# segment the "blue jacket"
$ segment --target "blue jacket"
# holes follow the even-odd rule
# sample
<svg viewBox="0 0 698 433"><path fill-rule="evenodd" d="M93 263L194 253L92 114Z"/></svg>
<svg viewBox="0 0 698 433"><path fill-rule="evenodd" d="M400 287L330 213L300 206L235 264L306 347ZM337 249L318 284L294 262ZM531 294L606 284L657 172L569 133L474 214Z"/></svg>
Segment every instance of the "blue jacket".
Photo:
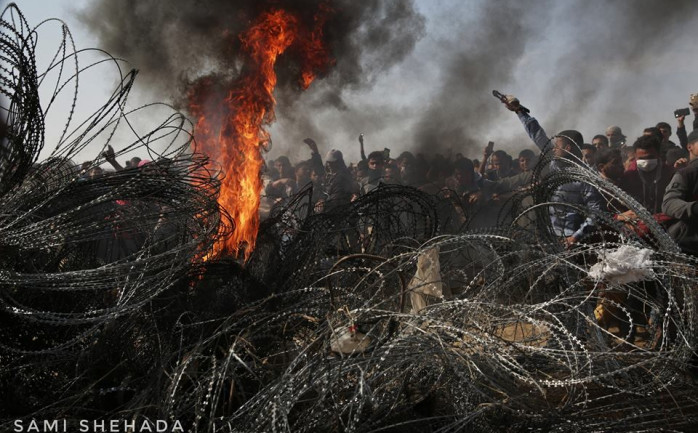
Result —
<svg viewBox="0 0 698 433"><path fill-rule="evenodd" d="M578 212L573 206L587 208L591 214L602 212L605 208L602 197L596 189L587 183L575 181L559 186L551 198L552 202L569 204L571 206L550 206L549 211L552 228L556 235L568 237L572 236L579 241L585 234L592 230L594 224L593 219ZM518 113L519 118L523 124L529 136L542 151L548 151L553 144L537 120L523 111ZM565 162L556 159L551 162L550 166L551 170L565 170Z"/></svg>

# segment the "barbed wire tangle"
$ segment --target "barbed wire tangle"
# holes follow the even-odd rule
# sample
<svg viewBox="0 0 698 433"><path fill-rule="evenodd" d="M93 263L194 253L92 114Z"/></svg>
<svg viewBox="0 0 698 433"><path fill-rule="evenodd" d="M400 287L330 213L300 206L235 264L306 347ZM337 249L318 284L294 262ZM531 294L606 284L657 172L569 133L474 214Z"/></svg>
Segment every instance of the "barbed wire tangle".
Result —
<svg viewBox="0 0 698 433"><path fill-rule="evenodd" d="M565 170L548 170L553 154L544 154L529 188L511 196L488 226L477 224L478 216L448 192L432 195L407 186L384 185L352 202L316 212L309 187L274 208L259 229L256 248L246 263L232 257L209 258L213 244L231 232L235 222L216 203L223 169L214 171L206 156L192 151L192 124L172 108L154 128L143 132L136 124L146 110L168 108L162 103L128 109L127 99L137 73L112 56L83 66L67 26L54 19L31 28L17 7L5 8L1 23L3 137L0 162L0 430L8 430L16 419L85 419L178 420L187 431L235 432L396 431L686 431L698 425L698 387L695 381L697 259L681 253L673 241L638 202L579 163L571 162ZM586 183L638 214L643 231L604 214L553 200L556 188L574 182ZM122 154L136 150L153 158L147 165L94 177L84 176L71 160L88 146L105 150L113 143ZM75 120L79 78L106 64L119 74L118 86L89 120ZM549 214L571 208L596 222L597 231L578 247L566 249L551 227ZM45 25L61 25L63 37L54 60L43 72L36 69L37 35ZM49 158L38 161L45 144L45 119L67 94L65 129ZM611 263L631 255L637 264L613 273ZM102 151L85 171L104 163ZM52 89L48 101L39 97L43 88Z"/></svg>

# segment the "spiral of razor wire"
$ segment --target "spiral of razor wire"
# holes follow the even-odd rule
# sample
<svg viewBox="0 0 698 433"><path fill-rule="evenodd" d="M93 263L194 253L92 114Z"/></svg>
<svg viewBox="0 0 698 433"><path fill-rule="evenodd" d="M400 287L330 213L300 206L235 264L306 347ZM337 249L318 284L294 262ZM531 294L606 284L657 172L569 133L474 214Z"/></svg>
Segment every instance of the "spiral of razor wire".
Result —
<svg viewBox="0 0 698 433"><path fill-rule="evenodd" d="M74 119L74 103L68 102L66 128L48 159L37 160L45 145L44 118L58 107L39 99L39 85L71 94L67 101L78 101L78 77L90 76L65 27L51 71L71 71L52 75L36 70L34 53L40 28L31 28L14 5L4 10L1 25L3 120L7 126L0 168L0 389L0 428L19 418L178 420L189 431L241 432L254 431L615 431L689 430L697 424L698 406L695 378L697 259L682 253L646 210L622 191L574 161L562 172L545 169L555 157L546 153L529 188L512 196L491 226L477 227L470 222L476 214L450 195L432 196L411 187L385 185L355 201L320 213L313 208L309 188L274 209L260 227L256 249L245 264L233 257L210 258L210 248L234 224L216 204L219 180L207 157L191 152L191 123L174 111L148 131L138 133L133 121L152 106L129 108L128 97L136 71L122 72L123 62L110 57L88 65L113 64L122 79L108 101L83 123ZM556 188L570 182L586 183L634 211L649 229L643 236L604 213L564 204L596 222L597 236L574 248L565 248L549 221ZM119 156L138 149L156 157L147 166L86 179L70 160L89 146L98 150L90 166L103 164L102 151L112 144ZM624 246L652 253L640 279L624 282L593 277L591 268Z"/></svg>

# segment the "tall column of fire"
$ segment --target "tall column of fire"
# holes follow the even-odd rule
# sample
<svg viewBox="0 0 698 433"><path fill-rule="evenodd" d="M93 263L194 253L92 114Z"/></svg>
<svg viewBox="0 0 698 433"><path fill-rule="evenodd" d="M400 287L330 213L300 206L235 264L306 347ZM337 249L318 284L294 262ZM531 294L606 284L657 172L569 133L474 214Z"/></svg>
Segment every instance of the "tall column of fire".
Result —
<svg viewBox="0 0 698 433"><path fill-rule="evenodd" d="M305 90L317 75L333 63L323 40L323 27L331 10L324 5L315 15L312 29L305 28L297 17L283 10L272 10L262 13L249 29L240 36L241 44L246 56L246 61L240 77L220 96L213 96L205 89L214 85L212 76L200 80L189 90L189 109L196 120L194 137L199 150L206 154L226 172L222 182L219 203L231 216L235 224L232 234L214 246L213 256L243 253L246 260L254 248L259 222L258 211L262 186L260 174L263 163L260 146L269 140L269 134L263 127L273 122L275 101L273 94L277 81L277 76L274 67L278 57L294 44L301 68L298 86Z"/></svg>

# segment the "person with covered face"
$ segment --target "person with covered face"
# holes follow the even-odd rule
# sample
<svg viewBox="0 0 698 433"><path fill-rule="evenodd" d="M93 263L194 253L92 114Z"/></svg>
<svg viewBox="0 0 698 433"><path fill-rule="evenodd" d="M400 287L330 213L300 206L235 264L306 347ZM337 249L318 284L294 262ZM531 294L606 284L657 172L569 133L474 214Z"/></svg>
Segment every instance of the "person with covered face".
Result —
<svg viewBox="0 0 698 433"><path fill-rule="evenodd" d="M621 127L613 125L606 128L606 135L608 142L609 147L614 148L620 148L625 147L626 143L626 136L622 132Z"/></svg>
<svg viewBox="0 0 698 433"><path fill-rule="evenodd" d="M587 183L576 181L572 181L557 187L551 198L552 203L560 203L549 207L550 221L554 234L564 239L565 244L569 247L577 243L594 230L595 223L592 215L605 211L602 197L596 189ZM520 104L517 98L507 94L505 104L507 108L517 114L526 131L538 148L545 152L552 151L555 157L550 166L550 170L564 170L572 164L580 164L582 160L581 146L584 142L582 134L575 130L566 130L562 131L551 139L536 119L530 115ZM587 214L583 213L578 209L588 209Z"/></svg>
<svg viewBox="0 0 698 433"><path fill-rule="evenodd" d="M673 175L674 169L665 164L661 156L661 142L653 135L643 135L637 139L632 146L635 152L635 165L628 168L624 173L620 183L621 188L629 194L653 214L661 212L661 206L665 191Z"/></svg>
<svg viewBox="0 0 698 433"><path fill-rule="evenodd" d="M607 148L597 153L596 160L596 167L597 171L601 177L616 186L621 187L624 177L625 170L623 165L621 151L618 149L613 149ZM614 218L619 221L633 221L637 219L637 215L633 211L628 209L625 203L612 195L602 194L606 202L608 212L614 215Z"/></svg>

